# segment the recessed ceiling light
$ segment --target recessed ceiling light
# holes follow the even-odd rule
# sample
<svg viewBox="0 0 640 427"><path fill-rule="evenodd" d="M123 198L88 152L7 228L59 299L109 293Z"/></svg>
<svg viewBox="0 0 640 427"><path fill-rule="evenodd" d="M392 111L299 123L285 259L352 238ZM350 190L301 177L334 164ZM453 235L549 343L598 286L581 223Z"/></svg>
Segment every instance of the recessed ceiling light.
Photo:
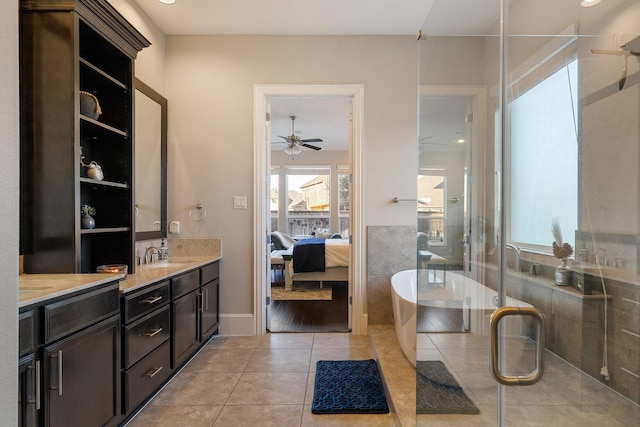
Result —
<svg viewBox="0 0 640 427"><path fill-rule="evenodd" d="M176 0L157 0L160 2L164 4L172 4L176 3Z"/></svg>
<svg viewBox="0 0 640 427"><path fill-rule="evenodd" d="M591 7L596 5L600 3L602 1L600 0L582 0L580 4L581 7Z"/></svg>
<svg viewBox="0 0 640 427"><path fill-rule="evenodd" d="M460 144L464 143L466 141L463 139L458 139L456 142Z"/></svg>

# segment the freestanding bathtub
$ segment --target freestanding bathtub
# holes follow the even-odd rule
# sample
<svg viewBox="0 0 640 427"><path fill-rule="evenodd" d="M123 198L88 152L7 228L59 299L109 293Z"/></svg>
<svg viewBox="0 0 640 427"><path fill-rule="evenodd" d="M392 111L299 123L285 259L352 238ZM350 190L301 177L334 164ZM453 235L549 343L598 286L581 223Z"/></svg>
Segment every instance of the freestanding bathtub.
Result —
<svg viewBox="0 0 640 427"><path fill-rule="evenodd" d="M418 278L424 292L421 292L419 301L421 306L427 306L431 305L439 307L463 309L463 321L465 329L474 334L483 335L488 335L488 315L498 307L498 297L497 292L473 280L455 272L447 272L440 277L442 283L429 286L428 281L433 275L433 270L412 270L399 271L391 277L392 293L392 303L396 335L403 352L409 361L415 366L416 360L416 330L418 294ZM506 304L510 306L523 307L530 307L532 305L507 296ZM519 333L521 329L516 327L510 333Z"/></svg>

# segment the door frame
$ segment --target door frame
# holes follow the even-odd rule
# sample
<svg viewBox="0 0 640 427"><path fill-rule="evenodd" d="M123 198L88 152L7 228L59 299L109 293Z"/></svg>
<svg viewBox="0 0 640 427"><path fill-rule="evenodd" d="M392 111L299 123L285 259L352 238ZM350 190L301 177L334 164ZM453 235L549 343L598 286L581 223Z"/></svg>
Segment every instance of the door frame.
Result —
<svg viewBox="0 0 640 427"><path fill-rule="evenodd" d="M350 153L350 164L352 179L352 200L350 224L351 242L351 264L349 270L349 286L350 290L349 319L353 335L367 335L367 319L364 308L366 281L364 243L363 186L364 104L364 85L269 85L255 84L254 89L254 197L253 228L254 244L253 262L254 268L254 335L262 335L266 333L266 288L269 281L268 263L266 211L269 207L267 203L270 168L269 159L269 137L266 133L267 109L269 98L276 96L347 96L352 99L352 135Z"/></svg>

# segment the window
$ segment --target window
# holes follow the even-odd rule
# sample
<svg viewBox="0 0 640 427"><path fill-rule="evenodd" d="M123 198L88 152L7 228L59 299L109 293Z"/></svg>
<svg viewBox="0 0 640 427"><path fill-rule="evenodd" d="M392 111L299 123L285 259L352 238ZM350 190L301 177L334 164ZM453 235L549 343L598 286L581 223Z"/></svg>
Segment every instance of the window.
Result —
<svg viewBox="0 0 640 427"><path fill-rule="evenodd" d="M287 168L286 174L287 192L288 199L287 204L287 233L293 236L310 236L319 233L330 233L330 227L331 196L330 168Z"/></svg>
<svg viewBox="0 0 640 427"><path fill-rule="evenodd" d="M270 212L271 230L278 230L279 208L279 180L280 176L278 172L280 168L276 167L271 169L270 182Z"/></svg>
<svg viewBox="0 0 640 427"><path fill-rule="evenodd" d="M577 228L578 191L577 184L578 151L577 142L577 61L573 59L541 80L512 101L509 106L510 129L508 206L509 210L508 222L509 240L522 247L534 249L548 249L552 244L551 223L557 219L563 232L564 241L574 245L574 232Z"/></svg>
<svg viewBox="0 0 640 427"><path fill-rule="evenodd" d="M348 238L349 234L350 197L351 178L350 169L346 166L338 166L338 213L339 225L338 229L340 234L343 238Z"/></svg>
<svg viewBox="0 0 640 427"><path fill-rule="evenodd" d="M417 197L418 201L417 205L418 219L418 231L427 234L428 238L428 242L430 246L442 246L446 245L446 213L445 209L446 183L446 177L443 169L435 169L421 168L417 183L418 193Z"/></svg>

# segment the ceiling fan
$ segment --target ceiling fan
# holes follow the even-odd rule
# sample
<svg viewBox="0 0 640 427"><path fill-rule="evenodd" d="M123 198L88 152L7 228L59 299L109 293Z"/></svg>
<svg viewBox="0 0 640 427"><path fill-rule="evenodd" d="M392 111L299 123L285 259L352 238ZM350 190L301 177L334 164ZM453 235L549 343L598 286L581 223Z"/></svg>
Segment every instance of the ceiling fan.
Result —
<svg viewBox="0 0 640 427"><path fill-rule="evenodd" d="M318 138L306 139L301 139L299 136L295 135L294 124L296 117L297 116L293 115L288 117L292 120L292 131L290 136L284 136L278 135L278 137L283 138L288 145L283 150L286 154L294 155L298 154L302 152L300 146L308 148L315 150L321 150L321 147L316 146L308 143L315 142L323 142L323 140Z"/></svg>

